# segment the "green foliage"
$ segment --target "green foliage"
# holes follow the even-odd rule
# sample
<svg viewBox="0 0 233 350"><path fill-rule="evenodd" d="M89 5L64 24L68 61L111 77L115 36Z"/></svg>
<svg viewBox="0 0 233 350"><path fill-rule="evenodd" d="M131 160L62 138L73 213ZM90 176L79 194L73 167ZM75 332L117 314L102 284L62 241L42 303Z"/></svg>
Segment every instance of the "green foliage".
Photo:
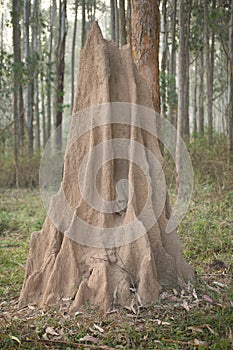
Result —
<svg viewBox="0 0 233 350"><path fill-rule="evenodd" d="M168 74L163 72L160 72L160 92L161 96L164 96L166 107L170 104L176 105L178 101L177 98L176 79L177 78L173 75Z"/></svg>
<svg viewBox="0 0 233 350"><path fill-rule="evenodd" d="M227 157L226 136L222 134L214 134L214 144L210 147L208 143L208 132L206 131L203 137L199 134L195 135L196 138L189 145L189 151L192 159L192 163L195 171L195 175L196 181L202 184L205 183L214 185L216 190L222 190L226 189L231 182L232 174L232 169L227 163Z"/></svg>
<svg viewBox="0 0 233 350"><path fill-rule="evenodd" d="M40 155L38 154L28 156L22 155L19 156L18 165L19 187L25 187L34 188L38 186L39 182L39 175ZM16 170L13 155L10 155L5 157L0 157L0 166L1 170L0 179L0 187L15 187L15 174Z"/></svg>
<svg viewBox="0 0 233 350"><path fill-rule="evenodd" d="M11 115L12 95L13 88L12 81L12 76L13 58L12 54L7 53L3 48L0 52L0 77L1 75L0 84L0 127L1 129L8 124L11 119Z"/></svg>

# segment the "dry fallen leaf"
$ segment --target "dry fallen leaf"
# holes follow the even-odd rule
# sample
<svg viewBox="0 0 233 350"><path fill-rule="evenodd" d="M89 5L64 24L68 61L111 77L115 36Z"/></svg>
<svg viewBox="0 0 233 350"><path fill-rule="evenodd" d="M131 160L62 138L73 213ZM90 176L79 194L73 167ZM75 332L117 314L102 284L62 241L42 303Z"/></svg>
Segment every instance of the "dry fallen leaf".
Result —
<svg viewBox="0 0 233 350"><path fill-rule="evenodd" d="M158 325L170 325L170 323L168 322L164 322L158 319L157 319L154 321L158 323Z"/></svg>
<svg viewBox="0 0 233 350"><path fill-rule="evenodd" d="M119 311L117 309L114 309L107 311L107 314L117 313Z"/></svg>
<svg viewBox="0 0 233 350"><path fill-rule="evenodd" d="M203 332L203 330L202 329L198 327L191 326L189 327L188 328L188 329L194 332L204 333Z"/></svg>
<svg viewBox="0 0 233 350"><path fill-rule="evenodd" d="M198 340L199 339L195 339L194 341L194 345L199 346L197 345L203 346L207 344L206 342Z"/></svg>
<svg viewBox="0 0 233 350"><path fill-rule="evenodd" d="M82 315L83 313L84 312L77 311L76 313L75 311L75 316Z"/></svg>
<svg viewBox="0 0 233 350"><path fill-rule="evenodd" d="M203 295L203 299L207 301L212 304L214 303L213 299L211 298L207 295Z"/></svg>
<svg viewBox="0 0 233 350"><path fill-rule="evenodd" d="M195 299L198 300L198 297L195 289L194 288L192 294Z"/></svg>
<svg viewBox="0 0 233 350"><path fill-rule="evenodd" d="M216 332L207 324L203 325L209 330L211 334L216 335Z"/></svg>
<svg viewBox="0 0 233 350"><path fill-rule="evenodd" d="M134 307L134 301L132 300L130 307L130 308L134 314L138 314L137 313Z"/></svg>
<svg viewBox="0 0 233 350"><path fill-rule="evenodd" d="M181 306L188 312L190 309L188 304L187 301L184 300Z"/></svg>
<svg viewBox="0 0 233 350"><path fill-rule="evenodd" d="M99 341L99 339L95 337L88 335L85 336L79 339L79 341L85 341L93 343L98 343Z"/></svg>
<svg viewBox="0 0 233 350"><path fill-rule="evenodd" d="M0 314L0 317L4 319L5 321L9 323L11 320L11 316L9 312L4 312Z"/></svg>
<svg viewBox="0 0 233 350"><path fill-rule="evenodd" d="M96 328L99 332L104 333L104 329L96 324L94 322L94 328Z"/></svg>
<svg viewBox="0 0 233 350"><path fill-rule="evenodd" d="M21 341L16 337L15 336L11 336L11 339L17 341L21 346Z"/></svg>
<svg viewBox="0 0 233 350"><path fill-rule="evenodd" d="M46 334L54 336L60 335L51 327L47 327L45 331Z"/></svg>
<svg viewBox="0 0 233 350"><path fill-rule="evenodd" d="M213 281L213 285L214 284L222 288L226 288L227 286L228 285L215 281Z"/></svg>

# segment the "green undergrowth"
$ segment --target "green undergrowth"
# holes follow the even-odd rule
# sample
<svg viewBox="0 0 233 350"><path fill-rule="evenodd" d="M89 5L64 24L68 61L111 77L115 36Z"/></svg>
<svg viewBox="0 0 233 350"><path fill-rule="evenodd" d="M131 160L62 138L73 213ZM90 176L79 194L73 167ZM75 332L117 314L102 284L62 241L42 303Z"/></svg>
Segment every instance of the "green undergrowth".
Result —
<svg viewBox="0 0 233 350"><path fill-rule="evenodd" d="M130 309L121 309L109 314L104 314L98 310L86 305L75 317L71 317L61 310L54 309L42 310L33 305L21 310L17 310L17 301L23 281L25 263L27 258L30 233L41 228L45 217L45 213L38 190L0 190L0 349L156 349L233 349L233 281L233 184L231 178L231 169L225 165L224 155L218 154L218 166L212 173L202 168L201 162L194 158L195 186L188 211L179 227L179 233L186 259L196 270L196 282L183 290L163 291L157 305L149 308L138 308L136 304ZM193 158L197 148L203 147L202 156L208 160L213 160L214 155L206 153L203 145L198 144L190 150ZM171 188L171 199L174 195Z"/></svg>

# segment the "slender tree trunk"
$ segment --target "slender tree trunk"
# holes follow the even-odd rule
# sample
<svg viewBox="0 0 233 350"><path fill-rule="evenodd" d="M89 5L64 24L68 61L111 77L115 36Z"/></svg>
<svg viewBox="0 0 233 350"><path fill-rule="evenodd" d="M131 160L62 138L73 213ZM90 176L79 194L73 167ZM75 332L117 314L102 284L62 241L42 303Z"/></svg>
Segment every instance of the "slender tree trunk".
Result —
<svg viewBox="0 0 233 350"><path fill-rule="evenodd" d="M34 82L34 103L35 109L36 131L36 135L35 139L36 143L35 146L37 151L40 151L41 146L40 137L40 124L39 105L39 85L38 76L39 72L38 71L39 59L38 38L38 33L39 27L38 29L39 24L38 20L39 14L39 2L38 0L34 0L33 5L33 52L35 61Z"/></svg>
<svg viewBox="0 0 233 350"><path fill-rule="evenodd" d="M57 11L56 0L51 0L50 7L50 29L49 48L47 70L46 86L47 100L47 122L46 143L49 138L50 138L51 134L52 116L52 82L51 84L52 79L53 65L52 61L53 47L54 40L55 26L55 20Z"/></svg>
<svg viewBox="0 0 233 350"><path fill-rule="evenodd" d="M190 135L190 131L189 110L189 97L190 75L189 71L190 61L189 47L190 29L191 16L192 6L192 0L190 0L186 6L185 23L184 22L185 28L185 64L184 68L185 80L184 85L185 83L184 90L184 106L183 127L183 136L187 142L188 140L189 142Z"/></svg>
<svg viewBox="0 0 233 350"><path fill-rule="evenodd" d="M121 47L126 44L127 40L126 27L125 10L125 0L119 0L119 10L120 28L120 43Z"/></svg>
<svg viewBox="0 0 233 350"><path fill-rule="evenodd" d="M86 39L86 0L82 0L82 38L81 36L82 47L84 46Z"/></svg>
<svg viewBox="0 0 233 350"><path fill-rule="evenodd" d="M23 89L22 84L20 81L19 94L19 109L20 113L19 118L20 122L20 137L19 135L20 143L20 148L21 146L23 150L24 148L25 130L25 126L24 117L25 119L24 112L24 104ZM21 57L21 54L20 55Z"/></svg>
<svg viewBox="0 0 233 350"><path fill-rule="evenodd" d="M19 131L19 102L20 76L19 71L20 53L20 4L17 0L13 0L12 5L12 14L13 36L13 46L14 68L14 86L13 101L14 135L14 155L15 177L15 184L17 188L19 185L18 158L19 140L18 129Z"/></svg>
<svg viewBox="0 0 233 350"><path fill-rule="evenodd" d="M42 135L43 147L45 147L47 140L46 120L46 115L45 110L46 112L45 101L45 95L44 80L44 76L45 75L41 74L40 79L40 85L41 97L42 121Z"/></svg>
<svg viewBox="0 0 233 350"><path fill-rule="evenodd" d="M229 163L233 163L233 4L232 2L231 10L231 14L229 26L229 41L228 45L229 51L228 63L229 69L228 67L229 73L228 94L228 105L227 126L227 139L228 157L228 161Z"/></svg>
<svg viewBox="0 0 233 350"><path fill-rule="evenodd" d="M66 18L67 4L67 0L59 1L59 37L57 51L56 74L56 117L55 121L56 133L56 145L57 149L61 149L62 145L62 129L61 127L63 111L64 87L64 81L65 59L65 49L66 33L67 35L66 28Z"/></svg>
<svg viewBox="0 0 233 350"><path fill-rule="evenodd" d="M189 70L189 61L190 63L189 54L189 49L186 49L185 60L185 73L184 92L184 110L183 129L183 136L187 142L188 141L189 141L190 135L190 131L189 112L189 88L190 84L189 81L190 77Z"/></svg>
<svg viewBox="0 0 233 350"><path fill-rule="evenodd" d="M127 26L127 43L131 44L131 0L127 0L127 22L126 20Z"/></svg>
<svg viewBox="0 0 233 350"><path fill-rule="evenodd" d="M195 139L197 135L197 83L198 65L198 60L196 56L195 60L195 64L194 79L193 99L193 133Z"/></svg>
<svg viewBox="0 0 233 350"><path fill-rule="evenodd" d="M4 42L4 14L2 11L1 16L1 34L0 38L1 42L1 54L3 54ZM0 67L0 72L2 68L3 67ZM1 81L0 83L1 85Z"/></svg>
<svg viewBox="0 0 233 350"><path fill-rule="evenodd" d="M213 139L214 121L213 105L214 83L214 73L215 49L215 31L214 26L212 26L211 33L211 42L210 61L210 88L211 102L212 126L212 135L210 135L210 140L211 138L213 143ZM214 12L216 5L216 0L213 0L212 4L212 8Z"/></svg>
<svg viewBox="0 0 233 350"><path fill-rule="evenodd" d="M214 144L213 143L213 112L212 114L213 104L212 100L213 96L213 89L211 79L211 64L210 47L209 38L210 40L209 27L209 17L208 4L208 0L204 0L204 7L205 27L205 54L206 62L205 60L206 72L206 77L207 97L207 106L208 126L208 140L210 145Z"/></svg>
<svg viewBox="0 0 233 350"><path fill-rule="evenodd" d="M111 10L111 37L112 41L116 42L116 35L115 26L116 22L115 17L115 0L111 0L110 2Z"/></svg>
<svg viewBox="0 0 233 350"><path fill-rule="evenodd" d="M43 148L45 147L47 140L46 118L46 109L45 100L46 90L45 81L46 73L45 71L41 69L39 73L39 92L41 100L41 117L42 124L41 128L42 136L42 144ZM41 54L43 49L42 46L42 32L40 29L39 35L39 39L38 37L39 43L39 50ZM45 62L46 64L47 66L47 62Z"/></svg>
<svg viewBox="0 0 233 350"><path fill-rule="evenodd" d="M71 112L72 114L74 100L75 90L75 60L76 54L75 56L76 50L76 41L77 27L77 23L78 5L79 4L78 0L75 0L75 15L74 24L73 35L72 46L71 65Z"/></svg>
<svg viewBox="0 0 233 350"><path fill-rule="evenodd" d="M30 56L30 49L29 32L29 28L30 6L30 1L28 0L24 0L24 20L25 36L24 34L25 40L25 59L28 70L29 76L27 77L26 98L27 123L28 133L28 137L29 141L28 144L28 148L29 154L33 154L33 127L32 98L32 87L30 73L29 74L30 68L30 62L29 64Z"/></svg>
<svg viewBox="0 0 233 350"><path fill-rule="evenodd" d="M204 55L203 50L201 50L199 58L199 82L198 101L198 130L201 136L202 135L203 137L204 131L204 104L203 100L204 90Z"/></svg>
<svg viewBox="0 0 233 350"><path fill-rule="evenodd" d="M171 42L172 40L171 47L170 67L170 71L169 74L171 78L171 83L169 89L169 118L170 122L174 125L176 125L177 104L176 83L176 22L177 4L177 0L173 0L175 1L171 2L172 6L173 6L172 11L171 33Z"/></svg>
<svg viewBox="0 0 233 350"><path fill-rule="evenodd" d="M179 44L178 67L178 105L177 126L177 130L176 153L176 167L178 176L177 181L177 189L180 184L182 171L181 164L182 164L181 159L181 138L183 134L184 109L185 87L185 70L184 68L186 63L185 56L186 52L185 47L185 29L184 6L184 0L179 0Z"/></svg>
<svg viewBox="0 0 233 350"><path fill-rule="evenodd" d="M161 98L161 115L164 119L165 118L166 112L166 79L167 59L167 21L166 23L167 15L167 0L163 0L162 2L162 6L161 27L161 33L162 41L161 45L162 49L161 69L161 73L163 81L161 92L160 94Z"/></svg>
<svg viewBox="0 0 233 350"><path fill-rule="evenodd" d="M119 1L115 0L115 5L114 3L115 7L115 41L118 47L119 47L119 17L118 6L118 2Z"/></svg>
<svg viewBox="0 0 233 350"><path fill-rule="evenodd" d="M140 73L146 80L151 91L154 107L156 112L160 112L159 83L159 62L158 58L159 44L159 4L158 0L132 0L132 7L131 25L132 31L132 53L133 59Z"/></svg>

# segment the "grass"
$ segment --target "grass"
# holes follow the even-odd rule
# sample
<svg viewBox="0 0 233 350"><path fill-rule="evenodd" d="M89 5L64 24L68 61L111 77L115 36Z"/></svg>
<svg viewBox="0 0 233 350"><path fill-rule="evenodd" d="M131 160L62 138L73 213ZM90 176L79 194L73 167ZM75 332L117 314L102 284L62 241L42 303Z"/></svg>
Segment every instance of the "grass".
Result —
<svg viewBox="0 0 233 350"><path fill-rule="evenodd" d="M218 172L213 172L217 177L211 179L211 172L204 176L199 171L198 178L188 212L179 228L179 233L183 246L185 257L194 267L197 273L197 280L194 286L189 285L185 290L164 291L159 300L158 304L152 307L133 310L121 309L111 314L103 315L99 310L86 305L80 313L73 318L55 308L41 310L34 305L18 310L16 306L23 280L25 263L27 258L30 233L41 228L45 215L38 190L0 190L0 349L7 349L158 349L233 349L233 287L232 283L233 273L233 243L232 238L233 228L233 188L231 177L228 171L221 166ZM218 176L221 180L221 185L215 180Z"/></svg>

